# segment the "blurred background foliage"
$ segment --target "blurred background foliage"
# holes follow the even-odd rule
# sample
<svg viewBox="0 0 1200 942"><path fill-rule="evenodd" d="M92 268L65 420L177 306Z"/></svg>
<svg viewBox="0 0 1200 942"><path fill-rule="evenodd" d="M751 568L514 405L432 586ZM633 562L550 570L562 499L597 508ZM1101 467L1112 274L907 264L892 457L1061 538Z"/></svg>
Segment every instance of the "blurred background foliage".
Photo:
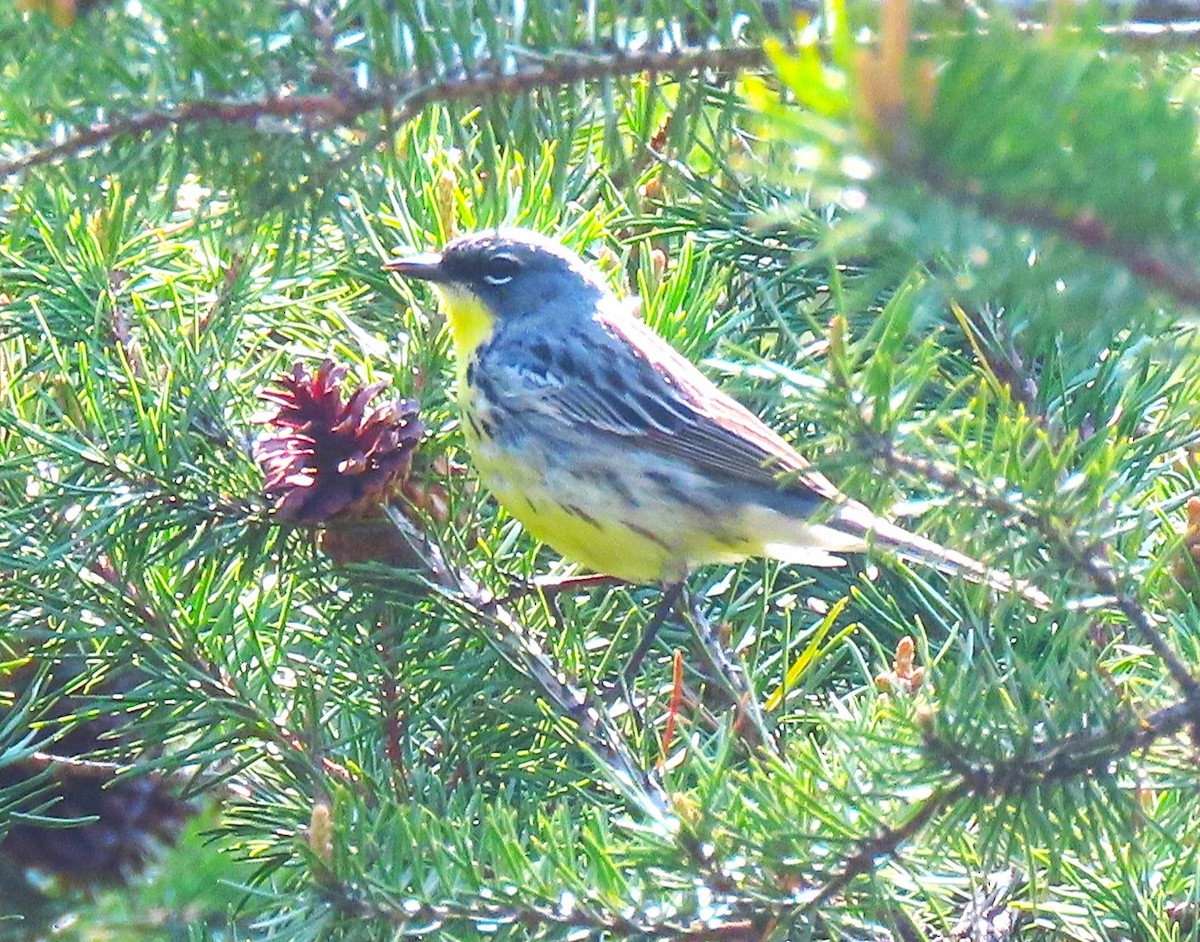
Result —
<svg viewBox="0 0 1200 942"><path fill-rule="evenodd" d="M499 938L1182 940L1197 931L1195 730L1200 723L1197 540L1197 350L1193 319L1200 292L1194 23L1144 23L1162 9L1116 6L726 2L332 2L27 0L0 8L0 858L0 938L85 940ZM1037 583L1055 602L1048 610L879 557L820 572L759 561L695 572L690 585L720 644L745 666L769 736L756 742L700 637L672 618L629 690L620 675L661 594L654 586L564 584L572 567L529 539L474 483L455 419L450 342L431 296L380 271L386 258L501 223L538 228L586 255L645 319L853 494L915 530ZM343 511L320 527L274 512L262 448L295 442L280 416L302 391L352 420L341 433L398 469L385 494L344 478L319 483ZM404 426L386 404L415 399L420 423ZM364 384L380 384L361 415L344 401ZM577 690L587 709L563 715L564 684Z"/></svg>

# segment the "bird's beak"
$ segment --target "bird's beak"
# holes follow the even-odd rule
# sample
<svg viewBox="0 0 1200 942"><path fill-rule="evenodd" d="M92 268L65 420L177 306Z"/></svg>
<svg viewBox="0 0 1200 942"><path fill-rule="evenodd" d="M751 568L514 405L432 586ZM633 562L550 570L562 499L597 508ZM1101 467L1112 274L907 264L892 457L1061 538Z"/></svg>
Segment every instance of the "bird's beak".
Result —
<svg viewBox="0 0 1200 942"><path fill-rule="evenodd" d="M436 283L448 281L447 273L442 265L442 255L438 253L425 253L391 260L383 265L384 270L397 273L403 277L428 281Z"/></svg>

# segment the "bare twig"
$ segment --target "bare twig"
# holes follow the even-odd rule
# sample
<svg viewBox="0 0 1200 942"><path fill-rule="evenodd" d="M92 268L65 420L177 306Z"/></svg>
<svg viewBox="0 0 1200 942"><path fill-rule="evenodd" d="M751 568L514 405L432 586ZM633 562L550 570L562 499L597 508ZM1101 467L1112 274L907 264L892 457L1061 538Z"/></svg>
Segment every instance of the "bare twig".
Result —
<svg viewBox="0 0 1200 942"><path fill-rule="evenodd" d="M767 722L740 658L730 653L699 606L685 593L694 631L703 653L717 677L733 700L739 712L739 732L743 720L748 721L749 729L741 734L749 740L750 749L761 749L778 754L778 746L771 735Z"/></svg>
<svg viewBox="0 0 1200 942"><path fill-rule="evenodd" d="M814 911L846 889L856 878L877 871L882 861L895 856L903 844L913 837L947 807L970 793L970 786L961 779L957 784L939 789L917 805L916 810L900 825L885 829L861 842L859 849L844 861L839 871L805 900L801 911Z"/></svg>
<svg viewBox="0 0 1200 942"><path fill-rule="evenodd" d="M526 595L536 594L551 597L566 593L587 591L594 588L601 588L622 584L622 580L603 574L583 574L579 575L557 576L544 575L528 580L524 580L514 577L517 581L511 590L497 601L503 604Z"/></svg>
<svg viewBox="0 0 1200 942"><path fill-rule="evenodd" d="M215 100L199 100L159 110L97 123L73 134L59 144L35 149L22 156L0 163L0 178L22 173L40 166L56 164L66 159L84 154L104 144L186 126L210 123L233 124L253 124L267 118L319 121L333 123L350 120L360 113L339 96L319 95L282 97L273 96L242 102Z"/></svg>

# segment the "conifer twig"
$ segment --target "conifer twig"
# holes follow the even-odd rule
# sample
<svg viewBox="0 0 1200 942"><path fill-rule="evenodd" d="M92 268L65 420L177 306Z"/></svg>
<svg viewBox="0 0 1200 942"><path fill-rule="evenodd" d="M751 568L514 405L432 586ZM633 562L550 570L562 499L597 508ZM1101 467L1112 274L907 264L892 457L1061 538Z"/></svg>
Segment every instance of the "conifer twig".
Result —
<svg viewBox="0 0 1200 942"><path fill-rule="evenodd" d="M1015 794L1039 783L1060 781L1093 773L1103 769L1117 759L1149 747L1158 740L1176 734L1184 728L1200 722L1200 704L1182 699L1143 718L1131 717L1122 725L1089 730L1040 745L1027 756L1018 756L991 763L973 763L964 758L966 751L962 744L949 741L940 736L928 724L923 733L924 743L932 758L953 771L972 793L982 796Z"/></svg>
<svg viewBox="0 0 1200 942"><path fill-rule="evenodd" d="M690 615L690 620L704 655L732 698L739 714L739 721L746 720L749 724L749 744L752 749L760 748L777 753L778 749L769 731L765 717L755 695L747 673L739 657L732 656L697 603L685 592L684 596Z"/></svg>
<svg viewBox="0 0 1200 942"><path fill-rule="evenodd" d="M1039 532L1071 566L1088 577L1100 595L1109 599L1125 616L1145 642L1163 662L1171 676L1188 701L1200 706L1200 683L1170 646L1139 602L1120 585L1102 547L1095 545L1084 546L1052 521L1006 496L990 493L980 486L963 479L951 469L936 462L904 456L897 453L888 440L875 442L875 449L884 463L893 471L902 471L967 497L980 505L1021 523Z"/></svg>
<svg viewBox="0 0 1200 942"><path fill-rule="evenodd" d="M682 940L694 939L709 942L757 942L765 937L752 919L735 918L713 923L702 921L687 923L671 918L637 919L625 914L600 912L594 907L577 904L567 912L548 906L515 901L505 904L476 899L466 902L445 901L434 903L409 899L401 906L365 896L361 891L338 880L334 874L325 869L320 876L318 883L330 902L340 910L356 917L377 919L395 926L402 931L405 926L421 927L412 934L426 937L432 931L453 923L487 923L494 926L521 925L528 928L539 925L592 930L613 939Z"/></svg>
<svg viewBox="0 0 1200 942"><path fill-rule="evenodd" d="M381 80L367 87L349 86L340 70L330 73L327 62L322 66L333 89L323 93L291 94L279 89L258 98L242 100L198 99L98 121L57 141L32 148L23 154L0 161L0 178L23 174L40 166L54 165L118 141L208 124L254 125L269 119L298 122L304 129L346 126L372 112L381 112L382 124L397 125L413 119L430 105L515 96L538 89L641 74L684 74L705 70L733 71L764 66L767 58L761 46L733 45L599 54L592 50L571 50L544 57L540 62L510 70L477 69L467 74L431 77L417 72ZM1172 267L1135 246L1105 239L1088 225L1080 225L1073 235L1071 222L1040 214L1035 206L1021 212L1024 222L1065 230L1065 234L1121 259L1137 274L1166 288L1182 300L1200 301L1200 276ZM1110 24L1100 28L1107 35L1136 42L1191 41L1200 35L1200 21ZM1035 31L1046 27L1042 23L1025 22L1021 29ZM929 38L918 34L913 41L919 43Z"/></svg>
<svg viewBox="0 0 1200 942"><path fill-rule="evenodd" d="M93 123L55 144L42 146L0 163L0 178L21 174L37 167L56 164L113 142L205 124L254 125L268 119L295 121L308 128L344 126L374 111L389 123L400 124L413 119L430 105L508 97L537 89L640 74L684 74L708 69L731 70L760 66L766 61L763 49L757 46L721 46L598 55L594 52L568 51L545 57L539 61L511 70L478 68L470 73L433 78L414 71L406 76L381 79L377 84L352 91L342 88L321 94L289 95L277 92L251 100L202 99Z"/></svg>
<svg viewBox="0 0 1200 942"><path fill-rule="evenodd" d="M237 704L244 717L252 721L258 734L274 743L283 753L298 757L317 782L326 774L350 785L356 784L357 778L348 768L311 748L299 735L286 727L280 719L262 716L255 711L251 700L236 686L236 682L186 639L180 637L170 621L159 614L142 596L140 590L119 571L108 557L101 554L92 554L96 557L83 568L113 592L118 602L128 609L133 619L152 632L152 637L170 644L176 651L183 652L187 662L211 689L212 694L232 704ZM146 654L157 656L152 646L146 645Z"/></svg>
<svg viewBox="0 0 1200 942"><path fill-rule="evenodd" d="M962 745L941 739L928 727L923 738L932 758L955 775L957 780L934 791L902 824L886 828L861 842L859 849L845 859L837 873L806 898L802 910L814 910L846 889L854 879L876 871L884 860L893 858L903 845L952 804L968 796L1014 795L1038 783L1060 781L1091 774L1119 759L1200 722L1200 702L1184 699L1120 728L1092 730L1042 745L1029 756L1020 756L987 765L964 762Z"/></svg>
<svg viewBox="0 0 1200 942"><path fill-rule="evenodd" d="M965 309L954 304L953 310L981 363L997 382L1007 390L1011 398L1024 409L1026 414L1038 420L1043 427L1048 427L1048 419L1038 400L1039 394L1037 379L1025 364L1002 317L988 318L983 311Z"/></svg>
<svg viewBox="0 0 1200 942"><path fill-rule="evenodd" d="M858 850L844 860L837 873L808 896L799 910L810 912L816 910L843 891L857 878L876 871L884 860L893 858L903 844L915 836L940 813L955 802L969 794L970 786L961 780L950 786L940 788L919 804L904 822L897 826L886 828L861 842Z"/></svg>
<svg viewBox="0 0 1200 942"><path fill-rule="evenodd" d="M136 761L120 762L93 759L38 750L22 761L36 768L49 770L52 775L59 779L85 779L106 782L125 777L139 777L167 783L191 791L232 790L225 778L212 778L199 775L196 771L185 769L174 769L148 768Z"/></svg>
<svg viewBox="0 0 1200 942"><path fill-rule="evenodd" d="M597 758L621 791L643 810L658 816L667 809L667 795L655 775L643 767L604 704L594 699L562 675L548 655L513 614L464 571L451 565L437 547L405 516L389 506L388 516L425 565L432 583L447 594L448 598L468 608L478 623L487 626L486 637L504 659L536 684L556 711L576 724L581 735L581 744Z"/></svg>
<svg viewBox="0 0 1200 942"><path fill-rule="evenodd" d="M1124 238L1114 232L1107 222L1089 213L1066 215L1053 207L1028 202L1012 203L976 190L963 182L950 180L939 169L928 166L910 166L905 169L938 196L954 204L973 207L982 215L995 218L1012 225L1029 227L1053 233L1096 255L1102 256L1120 265L1149 285L1190 306L1200 306L1200 269L1182 260L1167 259L1142 242Z"/></svg>

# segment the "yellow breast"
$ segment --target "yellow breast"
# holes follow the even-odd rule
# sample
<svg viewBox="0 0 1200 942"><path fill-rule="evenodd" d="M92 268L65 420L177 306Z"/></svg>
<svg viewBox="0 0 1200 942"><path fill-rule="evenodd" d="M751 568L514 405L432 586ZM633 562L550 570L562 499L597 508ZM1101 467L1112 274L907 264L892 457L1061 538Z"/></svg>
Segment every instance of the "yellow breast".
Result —
<svg viewBox="0 0 1200 942"><path fill-rule="evenodd" d="M496 320L483 302L470 292L452 285L435 285L450 325L455 347L460 400L466 391L466 369L477 349L492 337Z"/></svg>

